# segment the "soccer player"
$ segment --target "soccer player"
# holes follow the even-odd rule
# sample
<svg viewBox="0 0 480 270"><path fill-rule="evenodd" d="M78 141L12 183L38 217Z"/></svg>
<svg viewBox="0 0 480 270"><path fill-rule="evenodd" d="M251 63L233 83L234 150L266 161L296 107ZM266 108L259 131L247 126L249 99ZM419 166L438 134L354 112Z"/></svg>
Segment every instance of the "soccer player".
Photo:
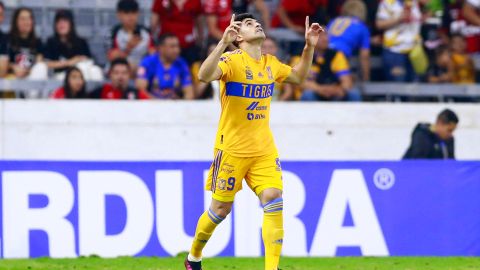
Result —
<svg viewBox="0 0 480 270"><path fill-rule="evenodd" d="M262 55L261 46L266 37L260 23L250 14L241 14L237 16L233 15L230 22L217 46L200 67L198 76L201 81L208 82L215 80L220 80L222 111L215 143L214 160L211 166L206 188L212 191L212 201L209 209L202 214L198 221L195 235L190 252L184 263L187 270L201 270L202 251L217 225L221 223L230 212L235 194L242 189L242 180L246 178L246 183L259 198L264 210L262 233L265 249L265 270L277 270L283 242L283 210L281 166L269 124L270 101L275 82L302 83L306 78L312 63L314 50L320 33L323 30L318 23L310 25L308 16L305 22L305 36L306 44L299 62L294 68L283 64L272 55ZM225 49L232 43L241 49L225 53Z"/></svg>

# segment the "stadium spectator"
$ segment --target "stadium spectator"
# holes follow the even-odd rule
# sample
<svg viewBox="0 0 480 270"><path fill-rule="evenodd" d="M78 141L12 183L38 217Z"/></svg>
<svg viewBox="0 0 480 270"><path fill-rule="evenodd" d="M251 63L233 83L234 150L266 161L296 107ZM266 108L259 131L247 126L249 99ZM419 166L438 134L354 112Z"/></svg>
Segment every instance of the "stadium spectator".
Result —
<svg viewBox="0 0 480 270"><path fill-rule="evenodd" d="M279 100L284 101L293 99L293 89L294 89L292 85L287 83L279 83L275 82L274 90L272 96L272 100ZM276 41L274 39L267 37L262 44L262 54L269 54L275 56L280 59L278 46Z"/></svg>
<svg viewBox="0 0 480 270"><path fill-rule="evenodd" d="M458 25L457 27L453 26L452 28L459 28L458 30L462 32L466 36L467 46L467 51L470 53L476 53L480 52L480 0L464 0L463 3L461 13L463 17L467 23L467 25Z"/></svg>
<svg viewBox="0 0 480 270"><path fill-rule="evenodd" d="M110 66L109 75L110 82L106 83L102 86L93 91L90 95L91 98L102 99L128 99L132 100L137 99L149 99L149 95L145 92L134 88L129 86L130 76L131 72L131 68L127 60L123 58L117 58L111 62Z"/></svg>
<svg viewBox="0 0 480 270"><path fill-rule="evenodd" d="M215 98L215 99L219 97L219 89L220 85L218 80L207 83L200 81L198 77L198 73L201 65L204 61L195 61L191 66L192 82L195 94L195 99L210 99ZM202 54L202 59L206 59L206 58L215 48L217 44L212 42L208 45L206 50Z"/></svg>
<svg viewBox="0 0 480 270"><path fill-rule="evenodd" d="M41 40L36 36L34 24L35 25L33 13L31 9L23 7L16 9L12 18L12 19L8 42L9 67L15 77L20 78L26 78L36 80L48 79L48 68L43 61L43 45Z"/></svg>
<svg viewBox="0 0 480 270"><path fill-rule="evenodd" d="M234 14L239 14L248 13L251 5L253 4L256 10L256 11L260 13L260 20L264 29L265 33L268 33L270 26L271 20L270 16L270 12L264 0L231 0L232 2L232 10Z"/></svg>
<svg viewBox="0 0 480 270"><path fill-rule="evenodd" d="M152 35L158 34L158 36L167 33L173 33L178 37L182 51L181 52L182 57L190 64L198 60L198 54L203 37L203 26L201 18L202 11L202 5L200 0L173 0L169 1L159 0L155 0L152 6L151 27Z"/></svg>
<svg viewBox="0 0 480 270"><path fill-rule="evenodd" d="M366 5L360 0L348 0L343 4L341 11L341 16L331 21L327 28L330 40L330 46L344 53L347 58L350 58L358 52L361 68L363 81L370 81L370 34L368 28L365 24L367 13Z"/></svg>
<svg viewBox="0 0 480 270"><path fill-rule="evenodd" d="M470 56L466 51L466 43L464 37L458 34L454 34L451 38L451 44L453 68L453 83L475 83L475 69L473 61Z"/></svg>
<svg viewBox="0 0 480 270"><path fill-rule="evenodd" d="M6 76L8 69L8 64L7 43L7 37L0 28L0 78L2 78ZM0 1L0 24L2 24L4 20L4 16L5 8L4 3Z"/></svg>
<svg viewBox="0 0 480 270"><path fill-rule="evenodd" d="M54 21L54 35L48 39L45 50L45 56L48 67L53 69L55 78L59 80L63 80L65 76L65 72L69 67L76 66L82 70L86 80L91 80L100 81L104 79L102 68L94 65L89 47L85 39L78 36L76 30L73 15L69 10L57 10Z"/></svg>
<svg viewBox="0 0 480 270"><path fill-rule="evenodd" d="M194 99L195 96L190 71L186 62L180 55L180 47L178 38L172 34L164 34L159 39L158 52L143 59L137 73L137 87L141 90L147 90L154 98L165 99L177 99L181 98L188 99Z"/></svg>
<svg viewBox="0 0 480 270"><path fill-rule="evenodd" d="M416 76L408 53L411 52L417 43L419 38L421 19L421 13L417 0L381 0L377 13L376 25L379 30L384 30L384 40L383 61L386 79L389 81L404 82L413 81Z"/></svg>
<svg viewBox="0 0 480 270"><path fill-rule="evenodd" d="M120 0L117 4L117 17L120 22L120 24L113 27L111 34L111 44L108 56L109 62L117 58L126 58L131 66L132 76L133 76L140 62L145 55L153 53L155 50L154 42L148 30L142 25L138 24L139 12L139 6L136 0Z"/></svg>
<svg viewBox="0 0 480 270"><path fill-rule="evenodd" d="M218 41L223 37L223 32L230 23L230 19L232 15L232 0L205 0L203 4L204 4L204 12L206 16L206 20L209 36L209 43Z"/></svg>
<svg viewBox="0 0 480 270"><path fill-rule="evenodd" d="M455 130L459 121L457 115L452 111L448 109L444 109L438 116L435 124L421 123L417 124L412 134L411 143L403 158L406 159L455 159L454 150L454 140L453 133Z"/></svg>
<svg viewBox="0 0 480 270"><path fill-rule="evenodd" d="M316 47L310 75L301 87L301 100L306 101L360 101L361 97L360 93L353 85L353 79L350 72L347 59L343 53L337 50L328 47L329 43L328 35L325 32L321 33ZM300 59L299 55L292 58L291 65L295 65ZM296 93L296 97L300 96Z"/></svg>
<svg viewBox="0 0 480 270"><path fill-rule="evenodd" d="M282 0L277 8L276 13L273 17L272 22L272 27L285 27L297 33L302 37L303 37L305 30L305 17L308 16L315 17L318 9L322 1L320 0ZM316 18L311 18L311 21L317 21Z"/></svg>
<svg viewBox="0 0 480 270"><path fill-rule="evenodd" d="M74 66L67 68L64 80L63 86L55 90L50 96L51 98L56 99L79 99L88 97L86 90L86 82L80 69Z"/></svg>
<svg viewBox="0 0 480 270"><path fill-rule="evenodd" d="M433 83L448 83L452 81L453 73L453 67L451 58L451 54L447 46L442 46L436 49L435 56L435 60L433 64L429 68L427 74L427 78L428 82Z"/></svg>

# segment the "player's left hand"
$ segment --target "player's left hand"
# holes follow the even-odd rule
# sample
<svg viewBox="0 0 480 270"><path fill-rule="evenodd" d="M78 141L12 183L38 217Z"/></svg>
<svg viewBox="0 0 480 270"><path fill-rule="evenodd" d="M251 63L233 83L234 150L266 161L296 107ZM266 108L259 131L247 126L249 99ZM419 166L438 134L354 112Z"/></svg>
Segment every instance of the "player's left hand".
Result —
<svg viewBox="0 0 480 270"><path fill-rule="evenodd" d="M305 39L308 46L312 46L315 47L318 41L320 34L325 31L323 27L321 27L318 23L314 23L310 26L309 20L309 16L307 16L305 22Z"/></svg>

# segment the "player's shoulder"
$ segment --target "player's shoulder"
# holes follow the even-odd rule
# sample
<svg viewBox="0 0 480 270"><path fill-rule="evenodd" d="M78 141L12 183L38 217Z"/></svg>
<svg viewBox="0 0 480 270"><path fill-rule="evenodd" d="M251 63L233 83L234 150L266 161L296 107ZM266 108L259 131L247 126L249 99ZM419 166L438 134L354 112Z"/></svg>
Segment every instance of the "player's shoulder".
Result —
<svg viewBox="0 0 480 270"><path fill-rule="evenodd" d="M243 57L244 52L242 50L238 49L237 50L229 51L222 54L219 60L227 64L230 62Z"/></svg>

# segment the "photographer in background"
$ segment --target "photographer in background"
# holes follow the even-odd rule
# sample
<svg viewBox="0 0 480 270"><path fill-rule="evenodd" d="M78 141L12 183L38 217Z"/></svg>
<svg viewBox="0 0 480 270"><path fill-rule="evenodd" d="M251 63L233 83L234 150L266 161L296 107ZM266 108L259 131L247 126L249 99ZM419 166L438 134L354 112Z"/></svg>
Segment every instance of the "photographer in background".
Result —
<svg viewBox="0 0 480 270"><path fill-rule="evenodd" d="M454 140L453 133L455 130L459 121L457 115L452 111L448 109L445 109L437 117L436 124L422 123L417 124L412 134L412 139L411 144L404 156L403 159L455 159L454 150Z"/></svg>

